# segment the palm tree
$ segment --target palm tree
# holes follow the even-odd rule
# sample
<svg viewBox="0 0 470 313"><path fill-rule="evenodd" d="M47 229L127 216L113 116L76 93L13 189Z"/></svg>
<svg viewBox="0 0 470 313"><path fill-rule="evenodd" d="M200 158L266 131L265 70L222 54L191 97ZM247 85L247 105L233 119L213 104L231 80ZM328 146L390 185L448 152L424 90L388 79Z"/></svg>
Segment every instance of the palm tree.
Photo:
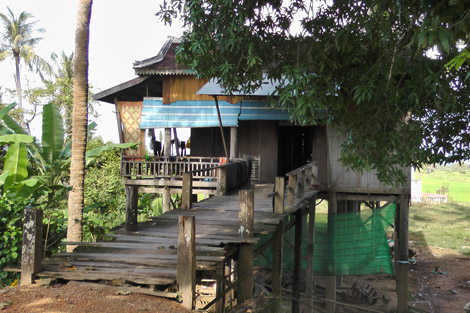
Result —
<svg viewBox="0 0 470 313"><path fill-rule="evenodd" d="M18 107L22 110L22 95L20 71L20 63L22 60L30 70L35 70L43 78L42 71L49 75L51 72L51 66L42 58L35 53L34 49L43 38L34 36L36 32L42 33L46 31L41 28L35 28L37 21L32 21L33 15L25 11L21 12L19 16L15 17L14 13L7 6L8 15L0 13L0 21L3 25L3 31L1 34L2 41L0 45L0 62L9 57L13 58L15 62L15 78L18 101Z"/></svg>
<svg viewBox="0 0 470 313"><path fill-rule="evenodd" d="M70 138L72 125L73 96L73 80L74 72L73 63L74 55L73 51L69 56L63 50L59 57L56 53L51 53L51 58L55 64L56 70L54 74L55 81L52 83L55 87L55 99L54 101L58 106L64 119L65 131L67 138Z"/></svg>
<svg viewBox="0 0 470 313"><path fill-rule="evenodd" d="M73 189L69 192L68 207L68 223L67 240L77 242L82 241L82 221L84 202L85 153L86 149L88 114L87 108L88 98L88 58L89 36L89 29L91 14L92 0L80 0L78 6L77 20L75 38L74 76L73 85L74 103L72 115L72 143L70 175L70 184ZM68 246L66 250L70 251L76 247Z"/></svg>

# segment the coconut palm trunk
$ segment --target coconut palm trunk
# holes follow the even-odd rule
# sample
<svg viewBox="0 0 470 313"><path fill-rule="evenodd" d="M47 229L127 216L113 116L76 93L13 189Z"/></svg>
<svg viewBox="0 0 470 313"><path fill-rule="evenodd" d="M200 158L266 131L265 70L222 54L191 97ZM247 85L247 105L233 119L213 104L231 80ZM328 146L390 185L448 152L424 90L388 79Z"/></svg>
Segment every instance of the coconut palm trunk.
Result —
<svg viewBox="0 0 470 313"><path fill-rule="evenodd" d="M82 240L82 219L84 203L85 154L86 149L88 114L88 58L89 36L89 29L91 14L92 0L80 0L78 6L77 20L75 37L74 70L73 88L74 102L72 116L72 143L70 177L70 184L72 188L69 193L68 206L68 222L67 241L78 242ZM68 246L67 250L71 251L76 247L72 246Z"/></svg>

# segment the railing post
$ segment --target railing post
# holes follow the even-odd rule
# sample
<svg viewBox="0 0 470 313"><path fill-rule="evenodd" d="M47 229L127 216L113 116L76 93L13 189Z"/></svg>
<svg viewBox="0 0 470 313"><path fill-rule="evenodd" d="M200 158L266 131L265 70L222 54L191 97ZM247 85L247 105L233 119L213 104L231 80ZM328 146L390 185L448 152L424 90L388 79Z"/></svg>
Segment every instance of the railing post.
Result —
<svg viewBox="0 0 470 313"><path fill-rule="evenodd" d="M312 162L311 171L311 179L310 183L313 184L319 183L318 182L318 164L315 160L315 162Z"/></svg>
<svg viewBox="0 0 470 313"><path fill-rule="evenodd" d="M276 193L274 197L274 213L284 213L284 209L285 189L285 177L276 177L275 180L275 193Z"/></svg>
<svg viewBox="0 0 470 313"><path fill-rule="evenodd" d="M195 216L179 216L178 221L179 227L178 240L177 283L179 292L181 293L182 303L185 308L192 310L194 305L194 296L196 280L196 255L195 232Z"/></svg>
<svg viewBox="0 0 470 313"><path fill-rule="evenodd" d="M253 245L249 243L242 243L239 245L238 258L238 296L237 303L242 303L253 298L253 289L254 285L253 272ZM240 190L239 195L239 204L240 208L239 217L240 225L238 233L241 238L250 238L254 236L254 190Z"/></svg>
<svg viewBox="0 0 470 313"><path fill-rule="evenodd" d="M218 169L218 178L217 182L218 186L217 189L219 197L220 196L226 195L227 191L227 175L226 166L223 166Z"/></svg>
<svg viewBox="0 0 470 313"><path fill-rule="evenodd" d="M138 201L138 186L132 185L126 185L126 208L125 231L136 231L137 229Z"/></svg>
<svg viewBox="0 0 470 313"><path fill-rule="evenodd" d="M291 205L292 204L293 204L295 196L296 180L297 176L295 175L290 175L288 179L287 199L287 204Z"/></svg>
<svg viewBox="0 0 470 313"><path fill-rule="evenodd" d="M190 210L192 207L192 174L189 172L185 172L184 174L183 172L182 193L182 209L186 210Z"/></svg>
<svg viewBox="0 0 470 313"><path fill-rule="evenodd" d="M301 199L304 197L305 185L305 171L303 170L297 174L297 198Z"/></svg>
<svg viewBox="0 0 470 313"><path fill-rule="evenodd" d="M34 274L40 271L41 266L42 248L42 230L43 214L42 210L30 207L26 207L24 211L23 235L21 268L21 285L28 285L32 284Z"/></svg>
<svg viewBox="0 0 470 313"><path fill-rule="evenodd" d="M312 177L312 168L310 163L308 167L305 170L305 185L304 190L309 190L311 185Z"/></svg>
<svg viewBox="0 0 470 313"><path fill-rule="evenodd" d="M162 198L162 212L165 213L169 211L170 211L170 205L171 195L171 191L169 186L165 186L163 191ZM169 181L169 179L165 179L165 182L168 183Z"/></svg>

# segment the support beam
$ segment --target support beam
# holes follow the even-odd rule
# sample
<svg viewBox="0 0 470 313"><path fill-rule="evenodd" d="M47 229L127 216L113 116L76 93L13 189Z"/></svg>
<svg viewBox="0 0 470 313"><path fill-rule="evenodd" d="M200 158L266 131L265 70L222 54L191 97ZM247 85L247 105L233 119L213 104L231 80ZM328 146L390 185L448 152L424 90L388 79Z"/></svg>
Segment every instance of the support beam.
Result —
<svg viewBox="0 0 470 313"><path fill-rule="evenodd" d="M185 173L183 173L182 198L182 209L186 210L190 210L192 207L192 174L189 172Z"/></svg>
<svg viewBox="0 0 470 313"><path fill-rule="evenodd" d="M125 226L125 230L131 232L137 230L138 201L138 186L134 185L126 185L126 213Z"/></svg>
<svg viewBox="0 0 470 313"><path fill-rule="evenodd" d="M237 158L238 152L238 127L231 127L230 130L231 130L230 135L230 160Z"/></svg>
<svg viewBox="0 0 470 313"><path fill-rule="evenodd" d="M328 232L329 236L328 241L330 244L330 240L335 240L330 235L334 235L334 232L330 230L334 227L332 220L333 215L337 213L337 201L335 192L328 192ZM332 275L327 277L326 288L326 299L333 301L336 301L336 276ZM334 313L336 309L336 303L328 301L326 304L326 313ZM333 254L333 251L328 251L329 254ZM334 270L335 264L331 264L331 265ZM330 256L333 257L333 255Z"/></svg>
<svg viewBox="0 0 470 313"><path fill-rule="evenodd" d="M408 248L409 232L408 228L409 224L409 195L400 195L399 199L398 208L399 215L398 222L398 250L397 248L398 258L396 256L396 269L397 291L397 295L398 299L397 304L397 309L398 313L408 312Z"/></svg>
<svg viewBox="0 0 470 313"><path fill-rule="evenodd" d="M21 271L21 285L29 285L33 283L34 274L40 271L42 252L42 232L43 214L42 210L30 207L26 207L24 211L23 238L22 248Z"/></svg>
<svg viewBox="0 0 470 313"><path fill-rule="evenodd" d="M123 135L122 124L120 116L119 108L118 103L119 105L118 99L116 96L113 100L114 102L116 113L115 111L116 116L117 126L119 139L119 143L124 143Z"/></svg>
<svg viewBox="0 0 470 313"><path fill-rule="evenodd" d="M302 224L303 214L302 210L298 210L295 214L295 231L294 252L293 275L293 292L292 309L292 313L300 313L300 307L299 303L300 299L300 281L301 261L302 257L301 253L302 247Z"/></svg>
<svg viewBox="0 0 470 313"><path fill-rule="evenodd" d="M238 256L238 294L237 303L241 303L253 299L254 278L253 277L253 245L248 243L243 243L239 245ZM254 236L254 190L240 190L239 195L239 208L240 206L239 219L240 225L238 233L241 238L250 238Z"/></svg>
<svg viewBox="0 0 470 313"><path fill-rule="evenodd" d="M178 289L181 294L182 304L185 308L192 310L194 306L194 297L196 281L196 255L195 232L195 216L179 216L178 221L179 226L178 241L178 252L177 277Z"/></svg>
<svg viewBox="0 0 470 313"><path fill-rule="evenodd" d="M313 196L310 200L308 212L308 227L307 240L306 271L305 276L306 282L306 286L305 290L306 298L308 302L305 308L305 313L313 313L313 286L314 280L313 276L314 254L315 232L315 225L316 203L316 196Z"/></svg>

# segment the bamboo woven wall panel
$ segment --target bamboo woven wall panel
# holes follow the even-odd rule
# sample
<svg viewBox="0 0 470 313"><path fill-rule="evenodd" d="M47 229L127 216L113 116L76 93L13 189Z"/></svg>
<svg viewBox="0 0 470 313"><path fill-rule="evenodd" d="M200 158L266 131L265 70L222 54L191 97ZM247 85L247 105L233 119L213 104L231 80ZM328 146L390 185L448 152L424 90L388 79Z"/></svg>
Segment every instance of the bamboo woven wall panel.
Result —
<svg viewBox="0 0 470 313"><path fill-rule="evenodd" d="M143 142L144 138L144 132L139 127L141 119L142 111L142 102L135 102L119 101L118 106L122 125L124 142L128 143L133 142L137 142L141 143L137 150L127 149L125 151L125 155L132 156L144 155L145 154Z"/></svg>

